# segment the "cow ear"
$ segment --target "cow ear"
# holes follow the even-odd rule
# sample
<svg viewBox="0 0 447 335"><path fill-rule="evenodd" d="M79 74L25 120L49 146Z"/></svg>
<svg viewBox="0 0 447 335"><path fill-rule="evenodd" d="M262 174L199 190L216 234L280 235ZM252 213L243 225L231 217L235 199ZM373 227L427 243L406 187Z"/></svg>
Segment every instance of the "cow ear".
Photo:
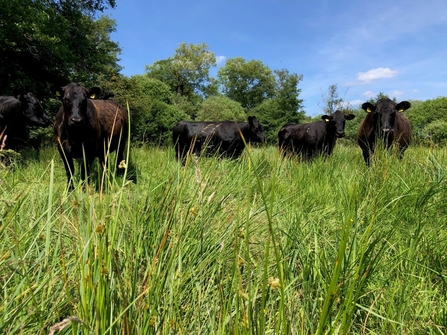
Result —
<svg viewBox="0 0 447 335"><path fill-rule="evenodd" d="M92 87L88 92L88 94L91 99L95 99L101 92L101 89L98 87Z"/></svg>
<svg viewBox="0 0 447 335"><path fill-rule="evenodd" d="M375 107L369 102L365 102L367 103L362 104L362 109L366 111L368 113L372 113L370 112L374 111Z"/></svg>
<svg viewBox="0 0 447 335"><path fill-rule="evenodd" d="M329 122L330 120L330 116L326 115L324 115L320 118L322 118L322 120L326 121L324 122Z"/></svg>
<svg viewBox="0 0 447 335"><path fill-rule="evenodd" d="M61 99L63 96L63 88L59 86L53 85L52 85L50 89L51 91L57 98Z"/></svg>
<svg viewBox="0 0 447 335"><path fill-rule="evenodd" d="M249 124L253 124L253 122L256 118L253 116L249 116L248 118L248 122Z"/></svg>
<svg viewBox="0 0 447 335"><path fill-rule="evenodd" d="M355 114L347 114L349 115L345 115L345 119L347 120L351 120L355 118Z"/></svg>
<svg viewBox="0 0 447 335"><path fill-rule="evenodd" d="M402 112L410 108L411 107L411 103L407 101L403 101L401 102L396 106L396 110L399 112Z"/></svg>

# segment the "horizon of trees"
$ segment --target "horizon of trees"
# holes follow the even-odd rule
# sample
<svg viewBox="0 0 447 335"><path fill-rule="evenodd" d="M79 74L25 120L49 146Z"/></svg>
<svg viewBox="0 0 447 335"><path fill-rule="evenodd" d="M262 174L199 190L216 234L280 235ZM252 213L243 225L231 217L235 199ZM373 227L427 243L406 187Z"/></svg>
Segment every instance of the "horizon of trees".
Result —
<svg viewBox="0 0 447 335"><path fill-rule="evenodd" d="M299 86L304 76L285 69L271 69L260 60L246 60L242 57L230 58L218 69L216 78L210 75L210 69L217 66L216 57L206 44L179 44L173 56L146 66L145 73L129 77L124 76L118 63L121 50L118 44L110 39L110 35L116 28L116 21L102 14L106 8L116 8L115 0L76 0L68 1L46 0L10 0L4 5L0 14L0 51L3 57L0 67L0 92L4 95L11 95L14 89L31 91L41 99L50 116L54 116L60 104L52 95L50 88L54 84L63 86L72 81L79 82L88 87L99 86L106 92L113 91L118 102L125 106L129 105L131 113L132 141L165 144L170 142L172 125L179 120L227 120L244 121L250 115L256 116L264 126L269 141L275 144L277 131L286 123L303 123L320 120L320 115L313 118L305 114ZM414 101L411 109L406 113L413 125L416 137L442 143L447 141L447 118L443 112L447 109L447 99L439 98L423 102ZM354 130L364 118L363 111L346 105L338 93L338 86L334 83L322 97L322 112L331 115L337 108L359 116L347 126L348 139L354 140ZM52 136L52 130L34 130L34 135L49 140ZM380 92L377 98L385 95Z"/></svg>

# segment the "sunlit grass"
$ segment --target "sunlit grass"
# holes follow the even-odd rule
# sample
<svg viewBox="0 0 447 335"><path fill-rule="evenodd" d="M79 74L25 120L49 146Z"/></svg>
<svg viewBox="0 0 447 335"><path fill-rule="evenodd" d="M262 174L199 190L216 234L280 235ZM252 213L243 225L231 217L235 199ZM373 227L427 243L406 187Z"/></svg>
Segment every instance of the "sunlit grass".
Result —
<svg viewBox="0 0 447 335"><path fill-rule="evenodd" d="M445 333L447 322L446 288L447 262L445 254L447 239L446 178L447 152L442 148L409 147L402 161L381 151L375 153L370 169L366 167L358 147L338 145L329 160L318 159L311 164L283 158L273 147L255 148L236 161L214 158L191 158L184 167L175 160L174 149L152 147L132 148L133 178L107 176L103 193L93 180L88 187L80 184L68 194L63 166L54 148L44 148L39 158L0 171L0 284L3 292L0 301L0 333L45 334L66 319L64 333L127 334L302 334L330 333L385 334Z"/></svg>

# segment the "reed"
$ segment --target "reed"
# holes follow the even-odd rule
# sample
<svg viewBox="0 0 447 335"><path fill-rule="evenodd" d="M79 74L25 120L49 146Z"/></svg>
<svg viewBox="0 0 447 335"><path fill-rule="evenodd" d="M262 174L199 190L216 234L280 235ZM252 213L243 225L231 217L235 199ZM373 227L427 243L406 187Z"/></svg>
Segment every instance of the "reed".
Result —
<svg viewBox="0 0 447 335"><path fill-rule="evenodd" d="M280 156L275 147L251 148L238 160L192 157L183 166L176 161L173 148L145 147L131 149L129 158L133 165L132 178L99 174L93 183L77 185L73 192L66 192L66 179L62 164L54 148L44 148L39 159L0 169L0 269L0 333L25 334L71 333L76 334L352 334L414 333L443 334L447 330L447 263L445 253L447 241L446 179L447 153L444 148L409 147L402 162L379 149L370 168L366 168L359 148L341 143L328 160L318 159L310 164Z"/></svg>

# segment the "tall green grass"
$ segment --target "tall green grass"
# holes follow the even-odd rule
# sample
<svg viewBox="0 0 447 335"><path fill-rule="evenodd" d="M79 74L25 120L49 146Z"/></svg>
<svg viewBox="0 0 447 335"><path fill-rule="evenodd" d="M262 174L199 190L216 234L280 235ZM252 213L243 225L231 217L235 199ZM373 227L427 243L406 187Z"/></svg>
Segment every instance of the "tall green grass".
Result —
<svg viewBox="0 0 447 335"><path fill-rule="evenodd" d="M73 192L67 193L63 165L53 147L44 149L39 160L32 160L0 171L0 333L23 334L46 334L58 331L65 334L424 334L445 334L447 322L447 262L445 254L447 239L446 179L447 151L443 148L410 147L402 161L381 151L376 153L371 168L366 168L358 147L339 145L328 160L318 159L311 164L283 158L273 147L253 148L237 161L192 157L184 167L174 160L174 149L147 147L131 149L136 184L123 178L107 177L102 187L78 185Z"/></svg>

